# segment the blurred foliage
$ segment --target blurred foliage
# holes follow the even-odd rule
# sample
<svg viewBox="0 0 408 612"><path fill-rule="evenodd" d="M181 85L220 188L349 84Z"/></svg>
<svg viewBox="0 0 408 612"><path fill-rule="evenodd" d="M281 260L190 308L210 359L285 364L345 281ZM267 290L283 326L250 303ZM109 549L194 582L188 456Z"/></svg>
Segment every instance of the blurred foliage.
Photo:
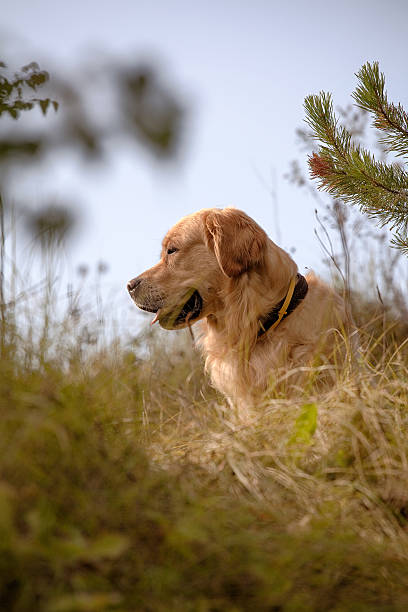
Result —
<svg viewBox="0 0 408 612"><path fill-rule="evenodd" d="M155 153L161 156L173 156L177 151L179 144L183 120L184 109L174 96L161 84L155 71L148 67L141 67L138 69L124 72L121 76L121 81L123 117L127 119L130 129L134 131L136 138L140 139Z"/></svg>
<svg viewBox="0 0 408 612"><path fill-rule="evenodd" d="M22 110L32 110L37 104L45 114L50 105L59 110L58 116L47 130L47 125L25 124L20 130L4 128L0 133L0 161L5 163L9 156L19 153L35 155L40 159L46 155L67 148L83 154L85 158L93 161L102 158L105 148L114 137L141 145L162 159L174 158L179 151L185 123L186 110L156 68L145 64L123 65L111 63L102 67L84 70L83 74L78 70L69 78L54 72L52 79L33 62L11 78L7 78L4 63L0 64L3 70L0 74L0 114L7 113L15 119L19 117ZM46 86L53 97L31 98L24 97L27 88L36 89Z"/></svg>
<svg viewBox="0 0 408 612"><path fill-rule="evenodd" d="M0 62L0 117L8 116L15 120L20 118L22 111L29 111L38 106L45 116L50 106L57 112L59 103L49 97L34 97L31 93L43 88L49 81L49 73L41 69L37 63L33 62L23 67L20 72L10 75L5 62ZM18 131L8 130L9 136L0 136L0 175L4 184L6 176L2 165L10 159L14 160L15 156L23 154L30 157L38 156L41 152L42 143L39 139L22 138L18 136Z"/></svg>
<svg viewBox="0 0 408 612"><path fill-rule="evenodd" d="M23 176L26 168L31 170L40 162L73 153L83 160L94 163L103 161L111 148L127 142L149 152L161 160L175 159L180 151L185 124L186 110L158 70L153 65L133 63L121 64L112 62L107 65L75 71L71 77L54 72L52 78L34 62L24 67L18 72L11 75L4 62L0 62L0 191L8 192L8 181L17 171ZM61 246L63 238L68 237L75 222L74 209L45 202L31 212L26 205L20 212L25 219L24 227L30 231L34 241L39 240L42 246ZM39 108L44 116L50 107L59 112L56 116L41 122L34 112L28 117L22 117L22 111L32 111ZM11 126L8 117L20 120ZM3 196L2 206L7 211L7 201ZM41 172L48 172L43 165Z"/></svg>
<svg viewBox="0 0 408 612"><path fill-rule="evenodd" d="M58 108L58 102L49 98L44 98L30 97L28 100L26 94L27 90L35 91L49 81L49 76L48 72L41 70L37 63L33 62L23 67L20 73L15 73L12 77L8 76L5 63L0 61L0 118L3 114L7 114L14 119L18 119L22 111L31 110L34 106L38 105L45 116L51 104L56 112Z"/></svg>
<svg viewBox="0 0 408 612"><path fill-rule="evenodd" d="M27 210L25 222L28 231L41 246L42 249L46 250L60 246L65 239L72 231L75 224L75 217L69 206L56 205L51 203L36 211Z"/></svg>

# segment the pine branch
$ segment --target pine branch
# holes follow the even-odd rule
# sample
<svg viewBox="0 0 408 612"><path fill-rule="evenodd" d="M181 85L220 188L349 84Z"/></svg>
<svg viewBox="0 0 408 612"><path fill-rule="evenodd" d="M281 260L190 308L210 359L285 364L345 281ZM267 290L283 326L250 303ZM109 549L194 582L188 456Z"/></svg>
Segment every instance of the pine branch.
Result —
<svg viewBox="0 0 408 612"><path fill-rule="evenodd" d="M397 233L392 240L391 243L394 247L399 249L404 254L408 257L408 237L405 235L404 237L401 233Z"/></svg>
<svg viewBox="0 0 408 612"><path fill-rule="evenodd" d="M373 126L386 133L380 142L385 145L387 151L391 151L395 152L397 156L408 156L408 114L400 104L396 105L388 101L385 89L385 79L384 74L380 72L378 62L371 64L367 62L356 75L360 82L352 96L360 108L370 112L374 117Z"/></svg>
<svg viewBox="0 0 408 612"><path fill-rule="evenodd" d="M322 143L318 152L309 157L311 176L319 180L319 188L328 192L333 196L357 205L370 216L379 219L381 225L391 223L391 226L399 231L406 231L408 219L408 173L398 165L377 162L370 152L353 143L351 135L343 126L339 126L338 121L334 113L330 94L322 92L318 96L314 95L308 96L305 101L306 121L312 130L314 137Z"/></svg>

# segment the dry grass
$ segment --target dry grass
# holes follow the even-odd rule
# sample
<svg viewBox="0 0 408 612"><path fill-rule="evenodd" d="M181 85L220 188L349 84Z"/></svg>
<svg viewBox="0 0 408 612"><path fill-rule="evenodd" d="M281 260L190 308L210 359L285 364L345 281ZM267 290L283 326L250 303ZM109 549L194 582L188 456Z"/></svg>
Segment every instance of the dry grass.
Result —
<svg viewBox="0 0 408 612"><path fill-rule="evenodd" d="M47 333L35 334L28 324L18 331L13 317L4 325L0 377L0 533L0 608L10 610L153 610L405 610L408 606L408 492L407 427L408 361L403 333L383 319L367 319L361 327L362 350L359 366L338 374L331 388L323 392L311 383L297 400L272 396L243 418L210 387L188 334L142 335L128 348L119 341L98 346L86 342L75 318L67 317L62 324L53 320L47 306Z"/></svg>
<svg viewBox="0 0 408 612"><path fill-rule="evenodd" d="M345 376L340 376L329 391L310 392L302 399L271 399L252 411L251 417L243 419L204 385L199 395L190 380L170 390L160 387L151 390L145 408L145 435L149 455L155 463L170 469L180 469L181 465L195 464L207 472L208 478L236 494L245 495L276 511L284 506L289 528L305 527L313 518L328 514L345 526L351 526L367 541L389 542L401 558L407 558L408 548L406 521L408 514L408 442L407 437L408 415L408 366L404 342L387 337L387 346L380 359L374 360L379 340L374 335L364 346L357 366ZM195 359L195 369L200 367Z"/></svg>

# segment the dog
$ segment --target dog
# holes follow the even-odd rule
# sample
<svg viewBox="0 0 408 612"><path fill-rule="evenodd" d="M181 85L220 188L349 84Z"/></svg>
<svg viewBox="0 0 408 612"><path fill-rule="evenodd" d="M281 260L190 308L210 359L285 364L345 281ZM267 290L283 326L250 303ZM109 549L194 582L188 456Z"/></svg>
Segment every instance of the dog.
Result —
<svg viewBox="0 0 408 612"><path fill-rule="evenodd" d="M288 253L274 243L257 223L242 211L234 208L208 208L184 217L167 233L162 243L161 258L157 264L130 281L126 287L138 308L155 314L152 324L158 321L162 328L175 331L198 323L200 327L199 342L213 385L233 403L254 403L272 389L295 387L304 384L305 374L317 365L323 370L330 370L339 360L335 357L336 349L350 333L351 323L344 300L325 283L312 273L304 277L298 272L297 265Z"/></svg>

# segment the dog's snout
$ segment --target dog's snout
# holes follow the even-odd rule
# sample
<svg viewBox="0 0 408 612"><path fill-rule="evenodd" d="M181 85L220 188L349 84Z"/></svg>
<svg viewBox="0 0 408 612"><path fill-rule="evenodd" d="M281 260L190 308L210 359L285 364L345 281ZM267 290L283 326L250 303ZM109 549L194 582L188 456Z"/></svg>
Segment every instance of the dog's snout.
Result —
<svg viewBox="0 0 408 612"><path fill-rule="evenodd" d="M130 293L134 292L141 282L142 279L141 279L137 277L131 280L127 283L127 288L129 293Z"/></svg>

